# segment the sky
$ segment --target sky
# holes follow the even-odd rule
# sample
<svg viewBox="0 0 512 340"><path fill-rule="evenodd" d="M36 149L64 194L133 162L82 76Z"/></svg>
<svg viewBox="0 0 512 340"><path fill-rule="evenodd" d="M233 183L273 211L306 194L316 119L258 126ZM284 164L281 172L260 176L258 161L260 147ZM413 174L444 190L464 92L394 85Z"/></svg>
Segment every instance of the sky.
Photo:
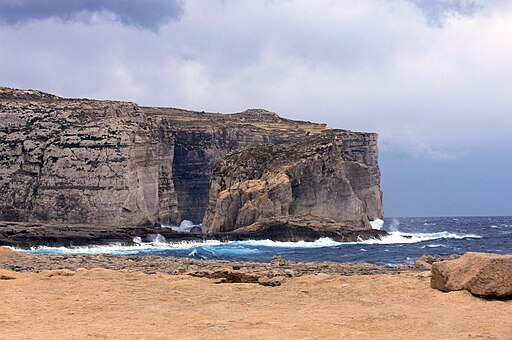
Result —
<svg viewBox="0 0 512 340"><path fill-rule="evenodd" d="M35 89L67 97L125 100L145 105L175 107L214 112L239 112L249 108L265 108L287 118L328 123L330 127L378 133L385 216L512 215L512 63L512 2L507 0L251 0L1 0L0 5L0 86Z"/></svg>

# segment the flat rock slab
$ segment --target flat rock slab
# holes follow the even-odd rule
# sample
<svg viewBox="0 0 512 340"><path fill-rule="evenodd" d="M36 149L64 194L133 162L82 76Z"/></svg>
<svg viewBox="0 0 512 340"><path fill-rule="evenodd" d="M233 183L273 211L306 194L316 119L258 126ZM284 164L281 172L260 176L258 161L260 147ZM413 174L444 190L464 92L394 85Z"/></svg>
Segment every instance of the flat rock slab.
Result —
<svg viewBox="0 0 512 340"><path fill-rule="evenodd" d="M431 287L445 292L463 290L467 290L473 294L482 297L506 299L512 298L512 255L503 255L483 253L468 252L458 259L432 263Z"/></svg>

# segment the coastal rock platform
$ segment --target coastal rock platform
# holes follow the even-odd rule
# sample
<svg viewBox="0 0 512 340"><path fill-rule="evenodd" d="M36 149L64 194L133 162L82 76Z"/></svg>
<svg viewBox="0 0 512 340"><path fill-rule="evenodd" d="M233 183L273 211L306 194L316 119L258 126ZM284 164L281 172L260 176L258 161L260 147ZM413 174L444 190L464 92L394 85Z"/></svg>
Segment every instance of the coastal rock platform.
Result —
<svg viewBox="0 0 512 340"><path fill-rule="evenodd" d="M73 246L102 245L117 243L133 246L135 237L139 237L144 242L149 242L159 235L163 236L167 242L216 240L223 241L239 241L253 239L268 239L276 241L313 241L323 237L328 237L340 242L376 238L388 235L385 231L346 226L327 219L300 217L284 218L259 222L244 229L228 232L207 233L179 232L169 228L158 226L108 226L85 224L49 224L41 223L0 221L0 246L10 246L20 248L27 248L40 246L65 247Z"/></svg>

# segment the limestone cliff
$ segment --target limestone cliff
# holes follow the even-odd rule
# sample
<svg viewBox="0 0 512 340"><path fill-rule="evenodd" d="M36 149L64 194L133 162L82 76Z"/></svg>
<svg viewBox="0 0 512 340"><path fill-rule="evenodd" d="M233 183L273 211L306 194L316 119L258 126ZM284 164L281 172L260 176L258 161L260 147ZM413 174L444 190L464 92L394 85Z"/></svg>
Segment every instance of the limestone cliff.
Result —
<svg viewBox="0 0 512 340"><path fill-rule="evenodd" d="M130 103L64 99L35 91L21 91L2 88L0 92L0 220L82 223L137 224L179 218L178 204L172 178L173 148L174 140L168 124L154 125L137 105Z"/></svg>
<svg viewBox="0 0 512 340"><path fill-rule="evenodd" d="M207 202L210 173L216 162L231 150L250 145L279 142L284 139L326 129L324 125L289 121L262 110L254 110L232 115L193 112L184 110L140 107L132 103L73 99L66 99L36 91L26 91L0 88L0 220L108 224L179 223L183 218L201 222Z"/></svg>
<svg viewBox="0 0 512 340"><path fill-rule="evenodd" d="M127 225L178 224L185 219L200 222L204 219L206 231L225 231L248 225L263 218L279 216L317 215L355 226L367 226L368 219L382 218L382 209L376 135L329 129L323 124L287 120L265 110L250 110L233 114L197 112L171 108L142 107L133 103L82 99L67 99L37 91L26 91L0 87L0 220L8 221L114 226ZM224 159L216 171L211 182L214 167Z"/></svg>
<svg viewBox="0 0 512 340"><path fill-rule="evenodd" d="M383 217L379 170L377 164L376 134L357 133L341 130L327 130L321 133L280 144L255 147L231 153L221 162L214 172L211 183L209 203L203 224L208 232L229 231L244 227L265 219L287 216L316 216L320 218L329 218L346 226L369 227L369 220Z"/></svg>

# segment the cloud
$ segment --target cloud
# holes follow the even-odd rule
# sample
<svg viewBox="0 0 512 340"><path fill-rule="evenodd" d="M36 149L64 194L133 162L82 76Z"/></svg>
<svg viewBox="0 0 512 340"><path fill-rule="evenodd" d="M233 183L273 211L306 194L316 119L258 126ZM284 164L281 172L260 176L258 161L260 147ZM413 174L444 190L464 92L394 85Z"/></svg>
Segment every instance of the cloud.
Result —
<svg viewBox="0 0 512 340"><path fill-rule="evenodd" d="M218 112L235 112L254 107L266 108L289 118L325 122L333 127L378 132L382 143L414 158L445 159L459 158L477 149L512 149L512 135L509 131L512 124L512 103L508 96L512 89L512 10L504 5L480 15L454 17L449 24L436 30L427 25L422 14L409 0L377 1L330 0L264 1L184 1L183 15L178 22L161 27L158 35L146 30L134 30L107 20L90 26L78 21L41 20L21 27L0 26L0 78L5 86L35 88L65 96L128 100L144 105L170 106Z"/></svg>
<svg viewBox="0 0 512 340"><path fill-rule="evenodd" d="M130 1L139 11L132 10L113 1L65 1L57 8L58 1L18 1L0 0L0 85L41 90L63 96L134 101L142 105L176 107L217 112L238 112L248 108L266 108L288 118L328 123L331 127L378 132L383 173L387 200L397 206L415 204L414 195L426 188L434 190L449 188L442 180L446 169L453 168L460 184L468 180L464 167L452 167L462 164L474 174L467 187L474 188L474 182L486 186L494 177L496 195L488 196L487 207L503 207L512 191L503 181L512 151L512 34L512 4L510 0L452 2L408 0L303 0L283 1L225 0L169 2L136 0ZM426 173L434 175L431 183L422 188L416 182ZM435 197L422 200L423 206L434 207ZM476 208L458 212L486 213ZM462 189L454 196L469 196ZM442 198L436 208L448 205ZM502 208L493 213L511 213ZM458 197L452 197L452 201L465 202Z"/></svg>
<svg viewBox="0 0 512 340"><path fill-rule="evenodd" d="M172 20L176 20L180 18L183 12L182 3L178 0L145 0L141 1L123 0L2 0L0 3L0 23L8 25L17 25L37 20L56 19L63 21L92 21L98 16L108 18L112 20L118 21L124 25L153 30L157 30L163 25Z"/></svg>
<svg viewBox="0 0 512 340"><path fill-rule="evenodd" d="M461 16L473 16L481 7L475 1L469 0L409 0L419 8L423 13L429 25L436 27L442 27L445 23L445 22L451 18Z"/></svg>

